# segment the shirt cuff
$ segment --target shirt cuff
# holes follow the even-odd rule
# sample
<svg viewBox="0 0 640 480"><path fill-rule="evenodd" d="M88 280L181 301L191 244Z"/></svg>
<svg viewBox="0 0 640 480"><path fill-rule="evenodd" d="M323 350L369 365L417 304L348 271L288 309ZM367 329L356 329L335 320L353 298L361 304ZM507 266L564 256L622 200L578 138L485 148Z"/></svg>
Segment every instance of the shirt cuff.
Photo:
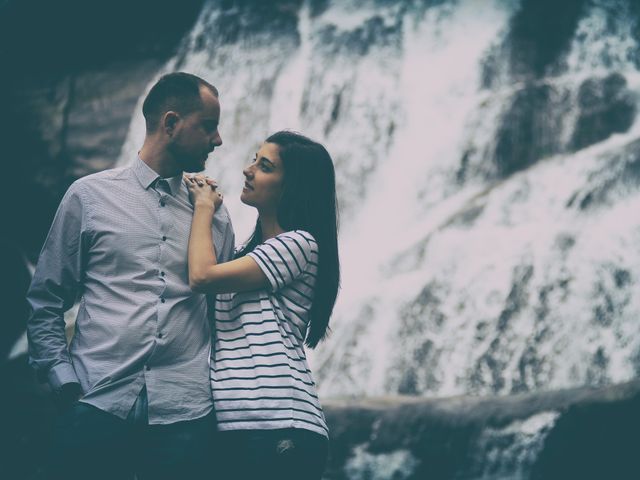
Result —
<svg viewBox="0 0 640 480"><path fill-rule="evenodd" d="M57 391L61 389L62 385L69 383L80 383L73 367L70 363L61 363L51 368L48 373L48 380L49 384L54 391Z"/></svg>

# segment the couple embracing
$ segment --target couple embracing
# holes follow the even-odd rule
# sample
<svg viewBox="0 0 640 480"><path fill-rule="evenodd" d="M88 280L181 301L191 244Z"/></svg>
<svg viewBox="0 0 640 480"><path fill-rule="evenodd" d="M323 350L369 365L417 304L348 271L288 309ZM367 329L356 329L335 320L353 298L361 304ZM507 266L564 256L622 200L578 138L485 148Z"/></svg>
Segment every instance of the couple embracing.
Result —
<svg viewBox="0 0 640 480"><path fill-rule="evenodd" d="M323 146L299 134L283 130L268 137L243 171L245 181L240 200L258 211L257 225L250 239L237 250L231 222L216 183L201 174L185 173L203 171L208 154L223 143L219 134L220 105L216 88L197 76L181 72L165 75L152 87L142 106L147 129L144 144L130 166L93 174L76 181L64 195L41 253L28 295L32 313L28 322L30 361L42 379L48 381L61 408L51 440L50 474L52 478L131 479L320 479L327 460L328 430L305 354L305 346L315 347L326 335L339 284L335 183L332 159ZM73 338L67 347L63 314L79 301Z"/></svg>

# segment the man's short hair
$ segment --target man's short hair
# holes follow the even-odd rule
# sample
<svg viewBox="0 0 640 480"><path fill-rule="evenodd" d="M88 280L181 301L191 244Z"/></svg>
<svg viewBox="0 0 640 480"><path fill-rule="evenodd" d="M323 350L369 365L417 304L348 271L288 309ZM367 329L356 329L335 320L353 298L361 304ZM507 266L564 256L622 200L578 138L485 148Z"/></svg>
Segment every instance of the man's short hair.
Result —
<svg viewBox="0 0 640 480"><path fill-rule="evenodd" d="M185 115L202 108L202 103L199 89L203 86L209 88L217 98L218 92L216 88L198 76L183 72L174 72L162 76L151 89L144 101L142 109L145 118L147 131L152 132L157 130L162 115L168 111L173 111Z"/></svg>

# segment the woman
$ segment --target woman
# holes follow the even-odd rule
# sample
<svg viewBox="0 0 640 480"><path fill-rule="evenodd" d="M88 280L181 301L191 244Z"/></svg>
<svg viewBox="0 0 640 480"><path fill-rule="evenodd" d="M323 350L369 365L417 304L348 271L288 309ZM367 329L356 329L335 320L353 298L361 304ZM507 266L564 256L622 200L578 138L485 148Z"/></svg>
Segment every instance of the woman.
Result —
<svg viewBox="0 0 640 480"><path fill-rule="evenodd" d="M331 158L323 146L299 134L282 130L269 137L261 147L252 162L244 171L245 184L240 201L257 209L258 219L253 235L232 261L217 265L210 225L222 195L201 176L184 178L195 202L188 256L190 285L197 291L216 294L216 327L211 372L212 390L220 434L218 449L229 478L302 478L309 479L320 478L326 461L328 430L305 355L304 346L315 347L326 335L339 284L335 175ZM212 473L218 474L220 465L215 465Z"/></svg>

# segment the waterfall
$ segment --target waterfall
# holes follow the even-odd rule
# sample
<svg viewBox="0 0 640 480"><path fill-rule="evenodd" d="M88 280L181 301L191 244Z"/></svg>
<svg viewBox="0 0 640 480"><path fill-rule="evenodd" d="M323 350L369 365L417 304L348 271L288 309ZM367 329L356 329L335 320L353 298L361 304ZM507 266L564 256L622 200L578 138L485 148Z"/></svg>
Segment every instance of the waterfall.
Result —
<svg viewBox="0 0 640 480"><path fill-rule="evenodd" d="M443 397L453 395L500 395L570 387L605 385L635 379L640 371L639 298L640 245L640 123L636 121L640 84L637 28L640 10L632 0L578 0L554 6L553 2L482 0L470 1L348 0L344 1L263 2L208 2L176 56L158 74L181 69L204 77L220 89L222 146L209 160L206 171L222 185L240 242L250 234L256 216L238 200L243 181L241 170L267 135L283 127L298 130L326 144L336 164L341 220L340 242L343 284L332 321L332 336L310 356L322 397L401 394ZM499 448L501 437L517 438L507 455L515 465L495 456L476 469L477 478L526 478L526 468L557 413L547 412L499 430L486 430L479 453ZM350 460L351 478L379 478L363 472L385 465L395 478L410 478L411 455L401 449L380 459L362 449ZM144 121L135 114L119 163L129 163L142 141Z"/></svg>
<svg viewBox="0 0 640 480"><path fill-rule="evenodd" d="M336 164L341 220L340 242L343 284L332 321L332 336L310 356L322 397L403 394L434 397L457 395L503 395L573 387L606 385L631 380L640 374L639 296L633 295L640 278L640 194L640 122L636 121L640 89L640 9L633 0L517 1L320 0L300 2L206 2L197 23L172 60L157 74L183 69L206 78L220 90L222 147L209 160L206 171L222 185L240 242L250 234L256 216L238 200L243 181L241 171L267 134L283 128L296 129L326 144ZM499 426L487 426L475 441L466 472L478 479L527 478L531 467L559 413L546 411ZM345 478L411 478L419 460L407 449L372 454L365 443L354 448L344 467ZM119 162L129 163L142 141L144 122L139 112L134 116Z"/></svg>
<svg viewBox="0 0 640 480"><path fill-rule="evenodd" d="M529 478L529 472L542 448L546 437L558 416L557 412L542 412L523 421L515 421L502 428L488 428L483 431L475 446L476 458L472 461L469 469L472 477L481 480L494 480L508 478L514 480L523 480Z"/></svg>
<svg viewBox="0 0 640 480"><path fill-rule="evenodd" d="M158 74L178 69L194 72L213 82L221 91L223 145L208 162L207 172L223 185L240 241L248 236L256 217L237 200L242 184L241 169L267 134L281 128L297 129L326 144L336 163L342 223L340 239L344 281L332 323L333 335L313 356L322 394L333 395L506 393L623 381L637 376L640 342L635 325L640 306L631 293L640 275L636 244L639 232L633 213L638 207L635 143L640 127L634 120L640 79L633 54L637 48L630 2L588 1L579 12L567 49L537 75L517 70L512 50L519 45L515 30L524 6L515 1L385 2L354 0L345 2L305 2L299 9L238 2L231 10L209 1L179 52ZM141 142L143 121L136 113L119 162L128 162ZM612 120L602 127L596 114L609 109Z"/></svg>

